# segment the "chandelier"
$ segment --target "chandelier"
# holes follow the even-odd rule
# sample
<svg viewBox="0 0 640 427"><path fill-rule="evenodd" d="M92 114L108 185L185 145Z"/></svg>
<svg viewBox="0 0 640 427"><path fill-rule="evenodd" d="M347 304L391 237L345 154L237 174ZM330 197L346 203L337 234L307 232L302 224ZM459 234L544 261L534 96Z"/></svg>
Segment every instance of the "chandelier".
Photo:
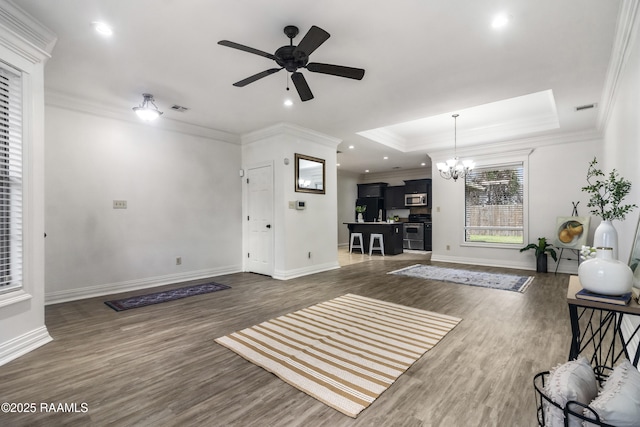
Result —
<svg viewBox="0 0 640 427"><path fill-rule="evenodd" d="M456 182L458 178L463 178L474 168L475 164L472 160L468 160L460 161L457 155L457 118L460 114L453 114L454 122L454 157L446 161L446 163L438 162L436 166L442 178L447 179L452 179Z"/></svg>
<svg viewBox="0 0 640 427"><path fill-rule="evenodd" d="M151 121L156 119L164 113L158 110L157 106L155 105L153 95L146 93L143 94L143 103L137 107L133 107L133 111L143 120L147 121Z"/></svg>

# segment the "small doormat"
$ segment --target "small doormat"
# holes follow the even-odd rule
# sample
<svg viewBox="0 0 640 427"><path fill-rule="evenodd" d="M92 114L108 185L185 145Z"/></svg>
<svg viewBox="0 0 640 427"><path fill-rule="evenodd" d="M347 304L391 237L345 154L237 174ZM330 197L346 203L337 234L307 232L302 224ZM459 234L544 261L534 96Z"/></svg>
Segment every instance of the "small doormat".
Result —
<svg viewBox="0 0 640 427"><path fill-rule="evenodd" d="M532 276L524 276L473 271L416 264L412 266L390 272L387 274L393 274L454 283L475 286L519 292L523 293L535 278Z"/></svg>
<svg viewBox="0 0 640 427"><path fill-rule="evenodd" d="M117 311L121 311L175 300L197 295L209 293L232 288L229 286L212 282L211 283L189 286L176 289L138 296L117 300L105 301L106 305Z"/></svg>

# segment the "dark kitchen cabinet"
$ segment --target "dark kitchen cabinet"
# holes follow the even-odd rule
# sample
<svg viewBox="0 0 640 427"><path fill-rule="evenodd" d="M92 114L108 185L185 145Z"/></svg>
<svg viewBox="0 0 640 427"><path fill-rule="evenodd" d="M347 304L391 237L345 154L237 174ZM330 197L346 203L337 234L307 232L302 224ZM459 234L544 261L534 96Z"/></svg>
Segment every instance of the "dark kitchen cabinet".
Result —
<svg viewBox="0 0 640 427"><path fill-rule="evenodd" d="M428 188L431 184L431 179L420 179L416 180L405 180L405 186L404 186L406 194L419 194L428 193Z"/></svg>
<svg viewBox="0 0 640 427"><path fill-rule="evenodd" d="M358 184L358 198L375 197L384 198L384 192L388 184L386 183L371 183L367 184Z"/></svg>
<svg viewBox="0 0 640 427"><path fill-rule="evenodd" d="M405 209L405 201L404 197L405 193L405 186L390 186L386 187L384 199L385 207L386 210L395 209Z"/></svg>

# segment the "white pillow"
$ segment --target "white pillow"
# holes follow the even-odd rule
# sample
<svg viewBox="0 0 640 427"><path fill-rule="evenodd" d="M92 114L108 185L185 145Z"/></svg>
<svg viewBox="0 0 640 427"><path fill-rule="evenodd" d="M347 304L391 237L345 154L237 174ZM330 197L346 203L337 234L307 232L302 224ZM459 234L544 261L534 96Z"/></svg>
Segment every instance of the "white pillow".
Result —
<svg viewBox="0 0 640 427"><path fill-rule="evenodd" d="M576 401L586 405L590 403L598 394L598 384L593 370L586 358L581 356L575 360L567 362L554 368L550 373L545 389L545 393L553 402L557 403L563 409L568 401ZM563 411L547 403L545 406L545 425L551 427L564 427L564 416ZM581 427L581 420L570 420L569 426L573 427Z"/></svg>
<svg viewBox="0 0 640 427"><path fill-rule="evenodd" d="M589 404L592 409L596 411L602 421L606 423L621 427L640 427L640 372L627 359L616 367L605 383L598 397ZM583 414L588 417L593 418L593 414L586 409ZM585 422L585 426L591 426L591 423Z"/></svg>

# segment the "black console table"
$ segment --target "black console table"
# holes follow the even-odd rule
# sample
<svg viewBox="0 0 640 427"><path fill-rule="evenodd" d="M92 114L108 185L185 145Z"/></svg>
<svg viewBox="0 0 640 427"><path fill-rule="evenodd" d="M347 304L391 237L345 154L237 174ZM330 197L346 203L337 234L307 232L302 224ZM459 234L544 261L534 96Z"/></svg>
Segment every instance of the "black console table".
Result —
<svg viewBox="0 0 640 427"><path fill-rule="evenodd" d="M640 356L640 344L635 350L635 354L630 354L630 344L634 337L640 337L640 325L633 330L630 336L626 340L621 329L623 317L630 316L637 318L640 314L640 306L634 297L629 304L624 306L580 299L575 298L575 294L582 289L578 276L571 276L568 289L567 298L570 316L572 335L569 357L569 361L575 359L578 355L582 354L589 359L596 373L597 377L601 380L607 377L609 372L623 355L637 367Z"/></svg>

